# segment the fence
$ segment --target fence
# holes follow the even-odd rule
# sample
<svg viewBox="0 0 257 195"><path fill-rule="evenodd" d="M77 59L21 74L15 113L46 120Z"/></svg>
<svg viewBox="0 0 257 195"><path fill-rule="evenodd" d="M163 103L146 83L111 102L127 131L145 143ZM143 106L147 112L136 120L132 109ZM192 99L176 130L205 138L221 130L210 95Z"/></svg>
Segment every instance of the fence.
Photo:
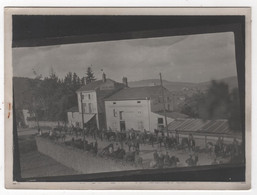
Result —
<svg viewBox="0 0 257 195"><path fill-rule="evenodd" d="M58 121L39 121L39 126L42 128L50 128L58 126ZM36 121L27 121L29 129L30 128L36 128L38 125ZM61 126L65 125L65 123L60 121L59 120L59 125L63 125Z"/></svg>

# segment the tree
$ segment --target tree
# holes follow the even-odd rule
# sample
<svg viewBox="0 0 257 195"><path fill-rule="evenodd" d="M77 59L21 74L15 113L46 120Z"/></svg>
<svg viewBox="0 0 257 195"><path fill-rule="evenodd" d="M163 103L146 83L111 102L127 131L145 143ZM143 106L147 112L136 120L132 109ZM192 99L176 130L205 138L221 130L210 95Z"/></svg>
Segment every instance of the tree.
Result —
<svg viewBox="0 0 257 195"><path fill-rule="evenodd" d="M242 129L241 114L240 109L239 92L238 88L234 88L231 93L230 96L230 103L229 108L230 112L229 117L229 124L231 129L237 131L243 130Z"/></svg>
<svg viewBox="0 0 257 195"><path fill-rule="evenodd" d="M86 84L92 83L91 82L96 80L96 79L93 72L91 67L89 67L87 68L86 77Z"/></svg>
<svg viewBox="0 0 257 195"><path fill-rule="evenodd" d="M186 98L185 103L181 108L181 112L190 116L194 118L200 118L205 120L226 119L228 120L230 128L235 131L239 131L242 130L241 115L240 110L239 93L238 88L233 89L230 93L227 83L212 81L210 86L206 93L198 92L191 96Z"/></svg>
<svg viewBox="0 0 257 195"><path fill-rule="evenodd" d="M204 97L204 101L200 104L199 113L199 117L205 119L227 119L229 115L229 104L230 100L229 89L228 85L226 83L220 82L212 81L205 98Z"/></svg>
<svg viewBox="0 0 257 195"><path fill-rule="evenodd" d="M188 96L185 98L185 102L183 106L181 108L181 112L193 118L198 118L199 116L199 110L202 103L203 105L203 102L205 98L205 94L199 91L197 91L194 95L190 96Z"/></svg>

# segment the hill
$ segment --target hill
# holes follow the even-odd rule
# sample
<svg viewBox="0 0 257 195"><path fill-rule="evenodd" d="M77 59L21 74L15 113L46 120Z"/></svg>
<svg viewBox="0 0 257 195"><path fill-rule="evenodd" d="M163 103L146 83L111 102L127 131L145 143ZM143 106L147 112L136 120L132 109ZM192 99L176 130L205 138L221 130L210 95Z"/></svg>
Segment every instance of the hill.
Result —
<svg viewBox="0 0 257 195"><path fill-rule="evenodd" d="M211 83L211 81L199 83L178 82L175 82L164 80L163 81L163 86L167 88L168 90L173 91L178 91L194 89L198 89L202 91L206 91ZM160 80L158 79L147 79L149 80L145 80L135 81L129 82L129 87L140 87L145 86L160 85ZM236 76L225 78L216 81L221 82L227 83L230 89L232 89L236 87L238 87L237 77Z"/></svg>

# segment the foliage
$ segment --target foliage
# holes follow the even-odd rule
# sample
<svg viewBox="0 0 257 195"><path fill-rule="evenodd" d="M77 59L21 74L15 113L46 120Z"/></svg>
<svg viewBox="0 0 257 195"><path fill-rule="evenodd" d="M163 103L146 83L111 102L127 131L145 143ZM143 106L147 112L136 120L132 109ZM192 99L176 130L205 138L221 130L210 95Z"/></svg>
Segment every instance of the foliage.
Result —
<svg viewBox="0 0 257 195"><path fill-rule="evenodd" d="M87 68L86 77L86 84L92 83L91 82L96 80L93 72L91 67L89 67Z"/></svg>
<svg viewBox="0 0 257 195"><path fill-rule="evenodd" d="M192 96L188 96L185 98L185 102L181 108L181 112L189 116L194 118L198 118L199 116L200 103L201 104L202 104L204 100L205 96L205 94L199 91Z"/></svg>
<svg viewBox="0 0 257 195"><path fill-rule="evenodd" d="M241 123L240 108L239 95L238 88L234 88L230 93L227 83L212 81L210 86L206 93L201 92L199 91L190 97L186 97L185 104L180 108L181 112L190 116L194 118L201 118L205 120L212 119L228 119L229 123L231 129L237 131L241 130Z"/></svg>
<svg viewBox="0 0 257 195"><path fill-rule="evenodd" d="M67 110L72 107L77 106L77 98L76 91L82 86L84 82L84 78L81 79L76 73L69 72L63 79L58 78L58 77L55 73L51 72L49 76L44 78L37 77L34 79L30 80L31 84L30 85L30 89L31 97L29 106L29 110L34 113L37 120L43 120L56 121L58 120L63 121L67 121Z"/></svg>

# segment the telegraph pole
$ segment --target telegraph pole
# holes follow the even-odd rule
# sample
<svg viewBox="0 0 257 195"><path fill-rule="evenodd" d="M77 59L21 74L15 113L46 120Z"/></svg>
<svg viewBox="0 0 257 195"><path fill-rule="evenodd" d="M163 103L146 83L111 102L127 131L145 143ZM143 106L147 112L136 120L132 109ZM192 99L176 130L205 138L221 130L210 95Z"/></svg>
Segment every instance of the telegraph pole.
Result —
<svg viewBox="0 0 257 195"><path fill-rule="evenodd" d="M168 138L169 136L168 128L167 121L166 111L165 102L164 93L163 89L162 76L160 72L160 76L161 90L162 95L163 107L165 119L165 127L167 134Z"/></svg>
<svg viewBox="0 0 257 195"><path fill-rule="evenodd" d="M82 119L82 127L83 135L83 139L84 151L85 149L85 136L84 123L84 117L83 104L82 97L82 93L81 91L80 97L81 101L81 105Z"/></svg>

